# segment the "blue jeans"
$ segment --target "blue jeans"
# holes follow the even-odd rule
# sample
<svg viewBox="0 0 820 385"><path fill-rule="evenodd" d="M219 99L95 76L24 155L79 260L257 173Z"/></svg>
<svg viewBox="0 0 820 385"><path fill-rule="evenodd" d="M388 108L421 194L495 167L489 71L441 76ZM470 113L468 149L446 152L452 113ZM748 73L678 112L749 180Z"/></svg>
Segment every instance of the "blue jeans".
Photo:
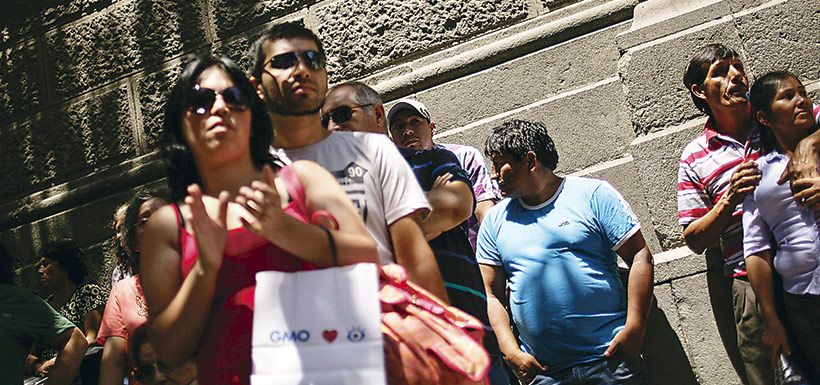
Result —
<svg viewBox="0 0 820 385"><path fill-rule="evenodd" d="M488 373L488 378L490 385L511 385L510 380L503 361L503 358L499 357L495 357L491 356L491 362L490 369Z"/></svg>
<svg viewBox="0 0 820 385"><path fill-rule="evenodd" d="M642 358L627 359L616 356L574 366L554 373L538 374L529 385L642 385L647 384L647 370Z"/></svg>

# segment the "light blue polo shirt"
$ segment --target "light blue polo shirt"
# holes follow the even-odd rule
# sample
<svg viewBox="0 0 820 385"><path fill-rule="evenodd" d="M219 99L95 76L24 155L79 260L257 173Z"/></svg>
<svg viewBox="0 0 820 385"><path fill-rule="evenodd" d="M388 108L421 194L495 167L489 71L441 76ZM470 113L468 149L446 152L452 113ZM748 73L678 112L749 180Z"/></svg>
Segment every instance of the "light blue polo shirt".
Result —
<svg viewBox="0 0 820 385"><path fill-rule="evenodd" d="M566 177L553 198L537 206L529 206L517 199L505 199L491 209L484 219L478 235L477 256L479 263L503 267L510 286L510 303L513 319L520 333L521 348L555 371L601 358L615 335L624 327L626 318L626 294L617 270L617 249L640 229L639 224L630 207L618 192L605 181L586 178Z"/></svg>

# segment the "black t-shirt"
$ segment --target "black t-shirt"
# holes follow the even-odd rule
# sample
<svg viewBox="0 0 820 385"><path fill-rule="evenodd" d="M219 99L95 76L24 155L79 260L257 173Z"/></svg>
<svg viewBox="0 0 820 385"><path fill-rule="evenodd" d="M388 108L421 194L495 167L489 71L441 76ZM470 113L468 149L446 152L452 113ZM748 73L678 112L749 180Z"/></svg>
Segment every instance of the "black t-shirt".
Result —
<svg viewBox="0 0 820 385"><path fill-rule="evenodd" d="M475 255L468 238L468 225L465 221L428 242L435 255L451 304L477 318L484 325L485 333L483 345L492 356L500 356L500 350L494 333L490 325L487 313L487 299L483 281ZM443 148L434 147L428 150L414 150L400 147L401 155L407 160L423 190L429 192L436 178L447 173L452 174L451 182L461 181L473 189L468 175L452 152Z"/></svg>

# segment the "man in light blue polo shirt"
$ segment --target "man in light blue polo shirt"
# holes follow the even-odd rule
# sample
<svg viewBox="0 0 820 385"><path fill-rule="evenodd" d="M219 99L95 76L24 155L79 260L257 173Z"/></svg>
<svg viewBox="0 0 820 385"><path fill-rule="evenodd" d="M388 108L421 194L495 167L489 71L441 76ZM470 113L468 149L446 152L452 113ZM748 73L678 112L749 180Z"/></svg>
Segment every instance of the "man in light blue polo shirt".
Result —
<svg viewBox="0 0 820 385"><path fill-rule="evenodd" d="M524 384L642 384L646 382L646 369L638 353L644 337L653 284L653 261L635 216L620 194L606 182L594 179L556 176L553 172L557 165L558 154L544 124L515 120L495 128L486 143L485 152L490 158L503 195L507 198L492 208L485 218L478 235L477 256L487 288L489 317L503 353ZM617 256L631 265L628 299L617 270ZM520 346L511 332L510 321L502 304L506 302L505 282L509 282L512 319L520 334Z"/></svg>

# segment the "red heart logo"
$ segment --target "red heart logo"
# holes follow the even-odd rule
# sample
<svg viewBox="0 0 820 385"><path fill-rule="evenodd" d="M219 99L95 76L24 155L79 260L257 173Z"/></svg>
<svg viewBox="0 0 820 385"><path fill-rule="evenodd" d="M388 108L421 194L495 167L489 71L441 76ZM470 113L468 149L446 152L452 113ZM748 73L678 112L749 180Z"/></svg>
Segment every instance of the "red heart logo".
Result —
<svg viewBox="0 0 820 385"><path fill-rule="evenodd" d="M326 330L324 331L323 331L322 335L325 340L330 343L334 342L337 337L338 333L336 330Z"/></svg>

